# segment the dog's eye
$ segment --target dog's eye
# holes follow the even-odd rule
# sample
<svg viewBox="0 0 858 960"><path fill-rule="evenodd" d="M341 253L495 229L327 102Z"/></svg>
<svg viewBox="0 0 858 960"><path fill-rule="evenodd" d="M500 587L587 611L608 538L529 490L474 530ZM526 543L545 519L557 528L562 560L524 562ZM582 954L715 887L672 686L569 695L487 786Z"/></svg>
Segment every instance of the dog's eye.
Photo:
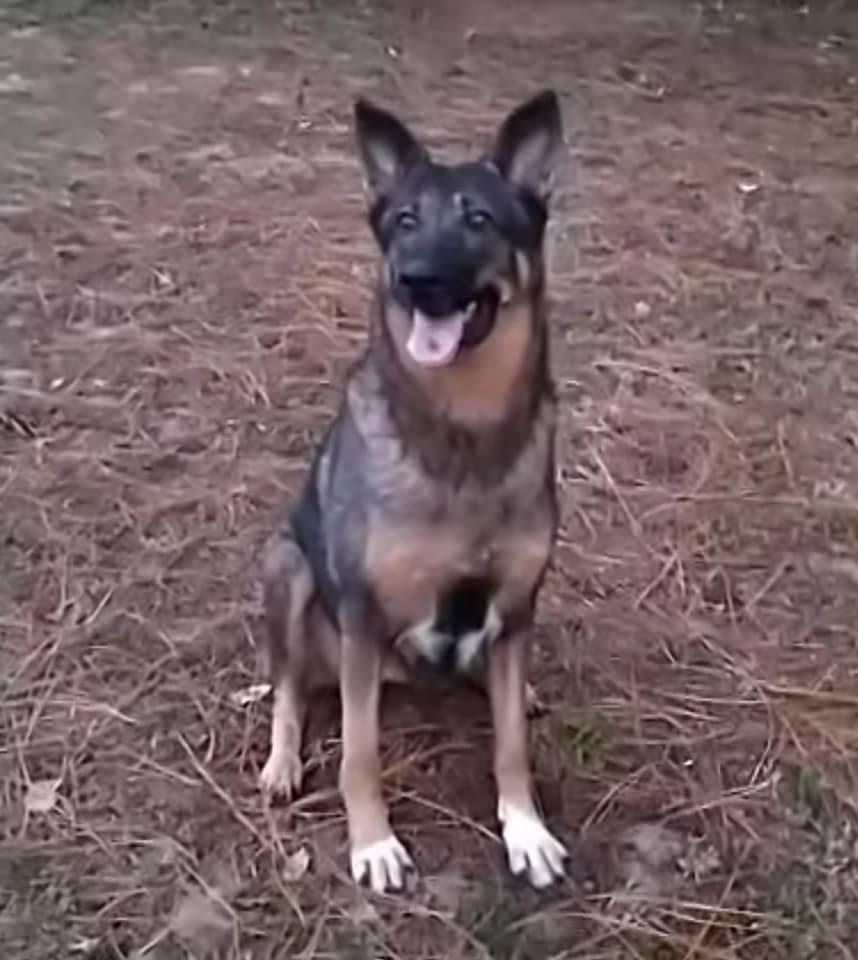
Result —
<svg viewBox="0 0 858 960"><path fill-rule="evenodd" d="M396 220L396 225L398 229L405 231L410 231L415 229L419 223L417 216L411 210L402 210L397 213Z"/></svg>
<svg viewBox="0 0 858 960"><path fill-rule="evenodd" d="M465 216L465 220L467 227L476 231L480 231L486 228L491 222L491 218L489 214L484 211L478 210L469 210Z"/></svg>

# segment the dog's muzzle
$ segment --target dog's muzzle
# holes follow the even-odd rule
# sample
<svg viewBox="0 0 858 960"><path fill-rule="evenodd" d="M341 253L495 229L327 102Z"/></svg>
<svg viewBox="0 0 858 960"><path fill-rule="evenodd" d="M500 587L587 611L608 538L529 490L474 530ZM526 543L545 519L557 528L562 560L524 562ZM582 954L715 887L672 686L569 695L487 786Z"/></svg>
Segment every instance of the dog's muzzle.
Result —
<svg viewBox="0 0 858 960"><path fill-rule="evenodd" d="M406 345L407 352L415 362L426 367L437 367L452 363L462 350L474 348L487 337L494 325L500 300L498 292L490 287L476 291L472 286L448 281L423 273L404 272L397 276L397 281L411 314L411 329Z"/></svg>

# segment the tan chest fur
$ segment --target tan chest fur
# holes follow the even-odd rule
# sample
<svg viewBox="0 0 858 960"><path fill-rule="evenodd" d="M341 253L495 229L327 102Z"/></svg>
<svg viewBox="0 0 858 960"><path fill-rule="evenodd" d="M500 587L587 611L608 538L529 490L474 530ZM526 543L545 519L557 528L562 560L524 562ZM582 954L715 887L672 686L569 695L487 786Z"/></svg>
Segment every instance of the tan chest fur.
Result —
<svg viewBox="0 0 858 960"><path fill-rule="evenodd" d="M487 536L475 536L467 529L424 524L392 524L379 522L370 526L366 556L366 570L378 601L389 618L400 626L409 625L430 616L438 593L457 579L467 576L490 576L498 586L494 602L501 614L526 600L547 562L550 553L552 531L546 517L527 530L498 530Z"/></svg>

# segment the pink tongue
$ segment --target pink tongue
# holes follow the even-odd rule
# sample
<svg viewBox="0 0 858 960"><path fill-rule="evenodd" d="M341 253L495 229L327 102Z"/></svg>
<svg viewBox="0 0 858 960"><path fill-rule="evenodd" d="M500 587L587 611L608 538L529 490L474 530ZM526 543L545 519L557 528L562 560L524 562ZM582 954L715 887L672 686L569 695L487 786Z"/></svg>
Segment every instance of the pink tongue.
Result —
<svg viewBox="0 0 858 960"><path fill-rule="evenodd" d="M456 354L462 335L466 317L465 312L458 312L443 318L430 318L415 310L412 319L412 329L406 345L410 356L420 365L430 367L443 365L452 361Z"/></svg>

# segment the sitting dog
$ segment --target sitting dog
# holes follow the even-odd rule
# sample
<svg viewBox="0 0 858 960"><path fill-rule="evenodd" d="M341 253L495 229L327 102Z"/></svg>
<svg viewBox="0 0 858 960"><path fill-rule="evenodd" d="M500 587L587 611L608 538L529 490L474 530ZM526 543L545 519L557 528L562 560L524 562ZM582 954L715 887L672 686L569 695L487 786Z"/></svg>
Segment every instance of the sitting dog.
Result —
<svg viewBox="0 0 858 960"><path fill-rule="evenodd" d="M264 585L273 703L270 755L259 780L266 793L290 796L300 787L302 737L309 696L324 684L339 684L342 713L341 789L347 814L352 876L378 892L401 887L413 860L391 829L380 783L379 704L383 680L404 681L419 663L482 677L491 703L498 816L510 869L541 888L563 875L566 850L546 829L534 803L527 741L526 676L529 629L555 535L557 518L554 457L555 401L549 366L545 297L544 238L554 163L563 139L559 102L549 90L520 105L501 123L490 154L455 166L438 162L396 116L361 99L354 105L356 140L365 175L369 223L381 255L367 346L348 376L341 405L318 448L301 496L267 548Z"/></svg>

